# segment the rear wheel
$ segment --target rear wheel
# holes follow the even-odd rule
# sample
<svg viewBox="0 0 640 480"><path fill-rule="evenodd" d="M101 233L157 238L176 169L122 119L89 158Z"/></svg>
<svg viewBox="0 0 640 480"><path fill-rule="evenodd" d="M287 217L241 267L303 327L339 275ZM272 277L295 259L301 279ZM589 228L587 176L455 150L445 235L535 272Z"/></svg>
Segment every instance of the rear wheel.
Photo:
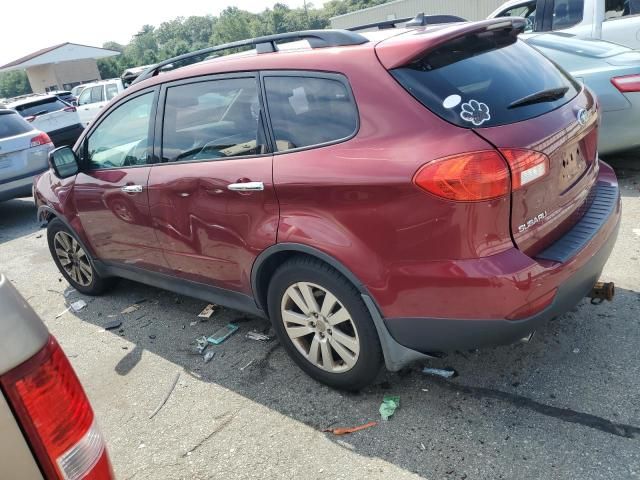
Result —
<svg viewBox="0 0 640 480"><path fill-rule="evenodd" d="M315 259L300 257L288 261L279 268L272 277L268 294L269 313L280 340L296 363L313 378L332 387L349 390L357 390L372 382L379 371L382 358L381 349L376 330L368 311L355 287L334 269Z"/></svg>
<svg viewBox="0 0 640 480"><path fill-rule="evenodd" d="M74 288L82 293L90 295L98 295L104 292L112 283L113 279L100 277L94 267L89 255L84 249L72 231L60 220L56 218L49 222L47 229L47 237L50 252L60 272L70 284Z"/></svg>

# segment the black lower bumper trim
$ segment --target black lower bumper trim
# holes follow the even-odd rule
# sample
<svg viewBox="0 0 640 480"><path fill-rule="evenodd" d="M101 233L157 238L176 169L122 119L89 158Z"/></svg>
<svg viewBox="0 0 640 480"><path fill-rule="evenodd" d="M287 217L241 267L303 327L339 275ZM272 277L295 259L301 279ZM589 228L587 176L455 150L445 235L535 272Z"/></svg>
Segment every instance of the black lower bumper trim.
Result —
<svg viewBox="0 0 640 480"><path fill-rule="evenodd" d="M599 278L603 268L615 244L619 228L619 221L614 230L600 250L579 270L560 286L552 304L541 312L531 317L520 320L497 319L493 320L474 319L412 318L386 318L385 324L393 338L402 345L411 349L426 353L446 352L512 343L526 336L551 319L567 312L580 302L590 291Z"/></svg>

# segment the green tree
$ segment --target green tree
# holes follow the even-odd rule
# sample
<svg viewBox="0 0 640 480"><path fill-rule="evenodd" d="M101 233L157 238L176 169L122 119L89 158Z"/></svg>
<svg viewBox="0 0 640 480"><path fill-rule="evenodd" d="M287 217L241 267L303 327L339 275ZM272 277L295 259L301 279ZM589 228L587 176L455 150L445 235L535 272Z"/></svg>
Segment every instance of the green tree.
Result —
<svg viewBox="0 0 640 480"><path fill-rule="evenodd" d="M13 71L4 73L0 73L0 98L7 98L32 93L32 91L25 71L20 70Z"/></svg>

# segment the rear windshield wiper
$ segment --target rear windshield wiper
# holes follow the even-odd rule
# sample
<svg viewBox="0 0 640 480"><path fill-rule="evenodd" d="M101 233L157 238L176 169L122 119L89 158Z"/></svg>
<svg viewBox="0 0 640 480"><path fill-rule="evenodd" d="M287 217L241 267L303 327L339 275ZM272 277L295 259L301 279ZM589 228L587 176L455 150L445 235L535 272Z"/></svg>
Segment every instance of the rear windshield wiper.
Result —
<svg viewBox="0 0 640 480"><path fill-rule="evenodd" d="M511 103L507 108L510 109L533 104L558 100L564 96L570 88L566 86L564 87L553 88L542 91L526 96Z"/></svg>

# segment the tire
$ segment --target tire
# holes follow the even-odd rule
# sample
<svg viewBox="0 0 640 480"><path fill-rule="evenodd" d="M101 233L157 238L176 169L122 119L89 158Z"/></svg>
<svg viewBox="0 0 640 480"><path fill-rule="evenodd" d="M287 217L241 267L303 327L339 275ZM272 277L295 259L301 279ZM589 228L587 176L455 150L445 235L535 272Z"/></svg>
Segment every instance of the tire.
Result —
<svg viewBox="0 0 640 480"><path fill-rule="evenodd" d="M84 294L96 296L101 294L113 285L114 279L99 276L89 255L83 248L77 238L76 234L69 229L60 219L54 218L49 223L47 229L47 237L49 249L53 259L59 271L73 288Z"/></svg>
<svg viewBox="0 0 640 480"><path fill-rule="evenodd" d="M357 289L337 271L321 261L308 257L294 257L279 267L271 278L268 291L268 308L270 317L280 341L298 366L310 376L320 382L334 388L355 391L371 383L378 374L382 361L382 351L374 323Z"/></svg>

